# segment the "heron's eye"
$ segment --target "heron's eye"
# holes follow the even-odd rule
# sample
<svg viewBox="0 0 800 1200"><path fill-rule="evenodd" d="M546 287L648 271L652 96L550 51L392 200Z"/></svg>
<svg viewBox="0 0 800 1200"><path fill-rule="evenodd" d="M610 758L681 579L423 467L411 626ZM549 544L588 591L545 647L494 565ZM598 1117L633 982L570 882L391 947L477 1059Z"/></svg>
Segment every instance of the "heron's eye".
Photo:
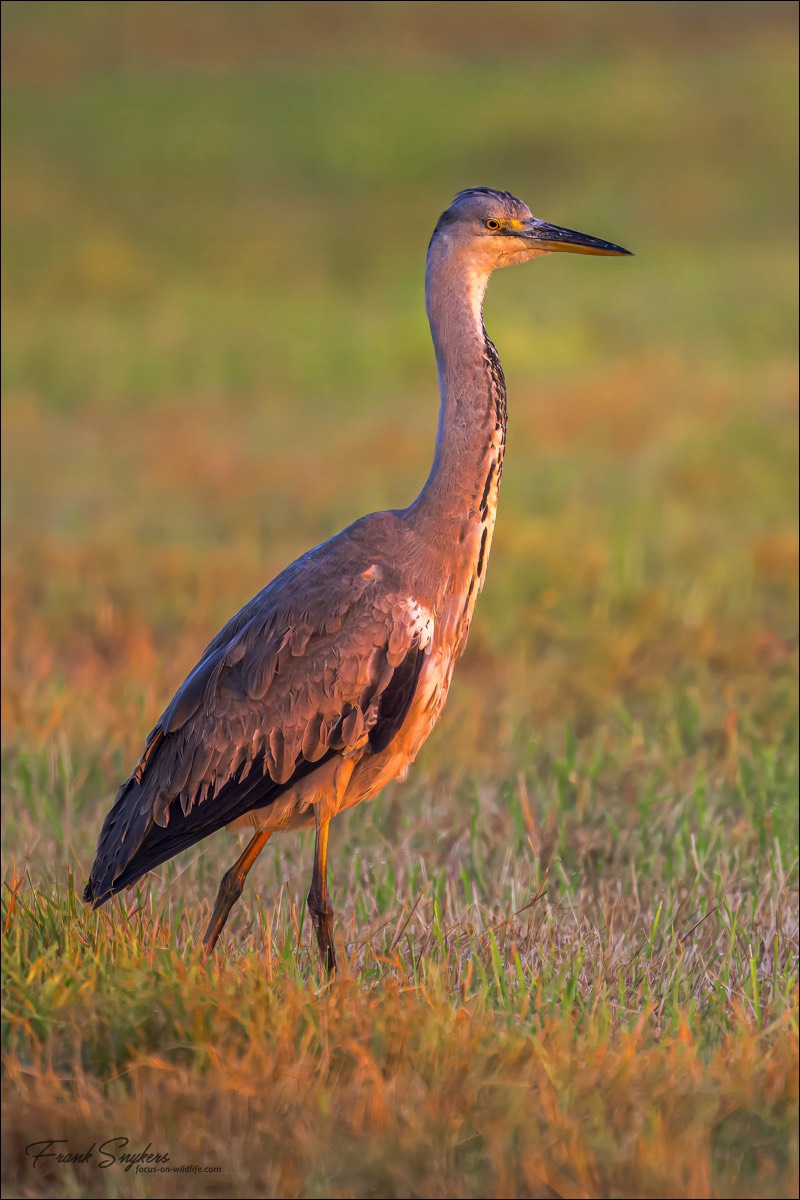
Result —
<svg viewBox="0 0 800 1200"><path fill-rule="evenodd" d="M485 226L488 230L495 231L501 228L501 223L498 219L490 218L484 222Z"/></svg>

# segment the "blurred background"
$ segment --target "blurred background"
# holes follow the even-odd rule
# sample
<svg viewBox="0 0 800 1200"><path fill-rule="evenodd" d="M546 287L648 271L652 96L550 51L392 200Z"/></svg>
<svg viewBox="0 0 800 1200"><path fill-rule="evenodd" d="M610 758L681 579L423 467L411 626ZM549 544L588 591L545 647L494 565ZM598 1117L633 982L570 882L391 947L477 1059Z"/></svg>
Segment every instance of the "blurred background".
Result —
<svg viewBox="0 0 800 1200"><path fill-rule="evenodd" d="M186 1196L186 1178L31 1165L25 1146L56 1131L80 1149L120 1131L185 1163L220 1164L223 1176L191 1176L197 1196L792 1195L797 1176L797 661L796 156L797 6L786 3L162 3L3 2L2 663L5 1195ZM345 985L322 995L305 911L311 835L270 842L207 968L194 953L221 875L238 851L225 833L176 858L97 914L78 902L103 814L165 704L224 620L290 560L368 510L409 503L430 469L439 400L422 290L430 231L456 191L474 184L512 190L541 217L630 247L630 260L554 255L492 279L484 316L507 373L511 425L489 577L444 715L407 781L333 823L330 878Z"/></svg>
<svg viewBox="0 0 800 1200"><path fill-rule="evenodd" d="M631 261L555 256L493 279L485 315L509 379L510 440L493 562L442 734L425 751L429 772L505 771L531 739L562 741L565 723L587 737L622 710L663 729L692 728L725 754L732 711L756 733L783 728L793 708L792 666L796 649L795 354L796 7L787 3L115 3L4 3L3 716L14 793L20 762L67 761L77 805L89 804L88 828L77 844L88 854L100 801L138 753L143 735L220 623L291 558L367 510L409 503L430 467L438 401L422 291L425 249L436 218L459 188L482 183L518 193L539 216L630 246Z"/></svg>

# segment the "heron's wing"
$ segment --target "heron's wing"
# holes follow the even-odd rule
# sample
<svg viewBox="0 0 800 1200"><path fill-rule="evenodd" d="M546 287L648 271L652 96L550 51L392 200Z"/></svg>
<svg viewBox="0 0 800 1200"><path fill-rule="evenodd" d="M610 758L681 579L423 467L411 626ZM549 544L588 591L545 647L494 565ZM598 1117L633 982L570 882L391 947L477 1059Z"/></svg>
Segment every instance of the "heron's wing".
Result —
<svg viewBox="0 0 800 1200"><path fill-rule="evenodd" d="M85 898L99 903L152 867L252 809L266 806L332 755L382 750L397 732L411 704L424 655L431 642L432 618L413 598L384 586L374 567L333 579L305 581L303 605L281 603L279 595L254 606L227 642L216 639L175 696L151 734L135 771L120 789L103 827Z"/></svg>

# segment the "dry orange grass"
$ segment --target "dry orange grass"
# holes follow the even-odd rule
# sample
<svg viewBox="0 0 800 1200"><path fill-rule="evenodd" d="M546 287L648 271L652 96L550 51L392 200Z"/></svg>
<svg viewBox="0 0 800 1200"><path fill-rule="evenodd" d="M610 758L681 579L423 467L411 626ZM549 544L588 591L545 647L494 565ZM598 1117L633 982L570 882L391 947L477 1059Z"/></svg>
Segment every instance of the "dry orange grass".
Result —
<svg viewBox="0 0 800 1200"><path fill-rule="evenodd" d="M787 4L23 4L5 3L3 536L3 1196L786 1197L797 1194L798 869L795 182L796 9ZM129 896L92 915L77 900L104 809L162 707L225 618L289 560L366 510L407 504L426 472L435 423L434 378L420 288L426 230L455 188L481 181L512 187L546 217L630 244L638 254L621 268L560 256L493 283L486 314L510 380L509 450L491 572L445 716L408 782L336 822L330 852L342 975L330 989L319 976L304 909L311 849L306 836L269 844L210 964L196 950L218 882L238 844L223 833L153 874ZM203 1171L151 1174L99 1165L101 1142L120 1135ZM30 1158L25 1146L55 1137L95 1154L84 1166Z"/></svg>
<svg viewBox="0 0 800 1200"><path fill-rule="evenodd" d="M791 1195L793 1162L778 1163L768 1147L798 1098L792 1054L797 1039L784 1022L774 1029L727 1034L709 1056L689 1024L655 1042L646 1016L612 1040L597 1023L577 1032L571 1024L551 1019L531 1033L498 1023L495 1012L479 1002L453 1009L452 1000L437 984L412 991L389 984L369 996L346 982L322 999L289 982L273 991L253 985L260 1015L244 1054L237 1034L226 1040L223 1028L238 1021L237 985L223 977L210 1026L223 1031L188 1054L178 1046L133 1055L121 1075L103 1085L82 1070L54 1070L42 1061L10 1070L16 1102L8 1109L5 1156L9 1179L30 1175L24 1151L33 1130L55 1131L73 1147L87 1145L87 1131L144 1132L154 1151L169 1147L169 1165L201 1163L207 1170L189 1180L182 1174L125 1175L118 1164L102 1172L93 1164L68 1169L41 1161L35 1194L75 1193L83 1196L204 1195L432 1197L749 1196L756 1178L759 1195ZM758 1125L743 1117L758 1094Z"/></svg>

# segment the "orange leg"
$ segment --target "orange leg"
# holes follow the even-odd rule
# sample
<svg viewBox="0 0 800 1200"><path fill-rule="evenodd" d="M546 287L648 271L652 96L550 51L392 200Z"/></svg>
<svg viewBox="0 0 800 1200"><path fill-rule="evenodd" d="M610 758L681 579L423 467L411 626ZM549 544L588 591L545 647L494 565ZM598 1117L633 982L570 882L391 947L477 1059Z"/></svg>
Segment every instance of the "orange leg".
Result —
<svg viewBox="0 0 800 1200"><path fill-rule="evenodd" d="M333 936L333 908L327 888L327 848L330 819L322 821L316 814L316 834L314 864L311 888L308 895L307 903L316 934L320 955L329 975L336 971L336 960Z"/></svg>
<svg viewBox="0 0 800 1200"><path fill-rule="evenodd" d="M222 930L234 905L241 895L246 877L270 837L270 832L261 831L254 836L238 860L223 876L209 924L204 939L204 956L206 960L211 954Z"/></svg>

